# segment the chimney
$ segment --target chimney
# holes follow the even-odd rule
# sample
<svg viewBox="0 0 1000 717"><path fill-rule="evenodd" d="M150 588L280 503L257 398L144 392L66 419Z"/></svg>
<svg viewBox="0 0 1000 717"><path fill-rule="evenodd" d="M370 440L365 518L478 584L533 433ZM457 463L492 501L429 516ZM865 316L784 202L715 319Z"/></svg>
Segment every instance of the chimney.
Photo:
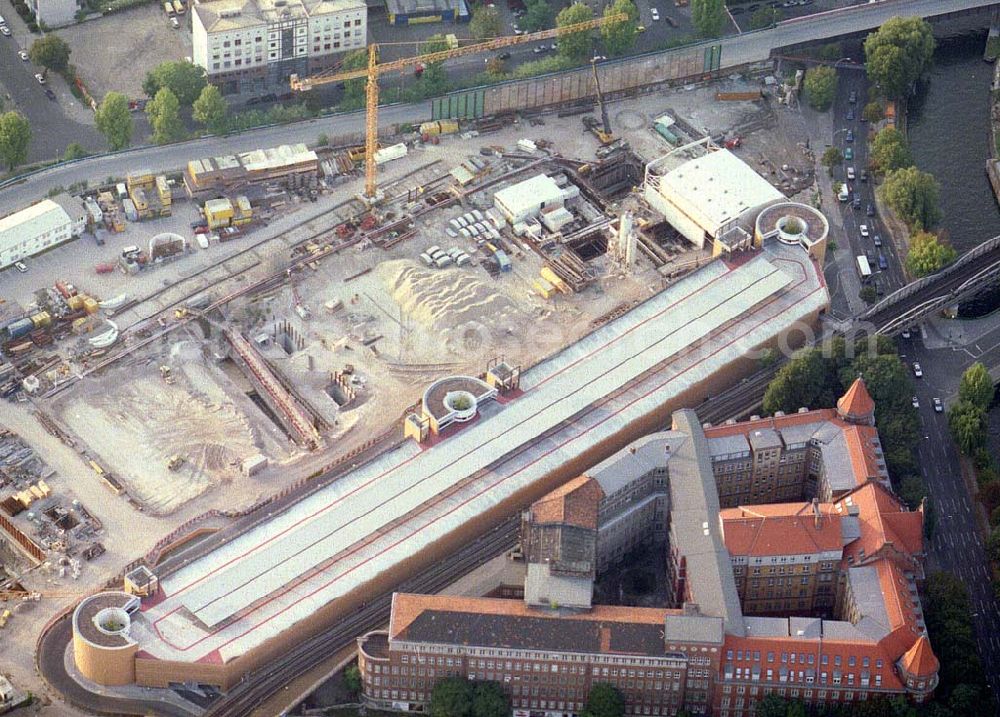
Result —
<svg viewBox="0 0 1000 717"><path fill-rule="evenodd" d="M814 517L814 523L816 528L820 530L821 524L821 513L818 500L815 496L812 500L812 506Z"/></svg>

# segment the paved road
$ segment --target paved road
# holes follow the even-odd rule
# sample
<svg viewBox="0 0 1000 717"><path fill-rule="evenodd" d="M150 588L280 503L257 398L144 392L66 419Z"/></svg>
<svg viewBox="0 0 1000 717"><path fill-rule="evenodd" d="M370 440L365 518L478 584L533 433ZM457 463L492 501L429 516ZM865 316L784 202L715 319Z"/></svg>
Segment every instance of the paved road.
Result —
<svg viewBox="0 0 1000 717"><path fill-rule="evenodd" d="M294 141L313 141L320 132L337 135L361 130L362 120L360 113L290 126L255 130L233 138L209 139L197 146L184 144L166 148L150 148L123 156L94 158L70 167L55 168L15 186L0 190L0 215L20 208L43 196L52 186L66 186L77 181L124 175L130 167L141 166L160 171L179 167L193 157L226 153ZM944 13L987 6L992 0L882 0L872 3L785 21L773 29L727 37L715 42L722 45L721 64L722 69L765 60L775 48L872 29L892 16L903 13L927 17ZM426 118L429 113L429 102L384 108L380 113L382 123L414 121Z"/></svg>
<svg viewBox="0 0 1000 717"><path fill-rule="evenodd" d="M57 100L49 100L33 75L41 70L18 57L18 50L30 47L31 42L38 37L18 30L19 18L13 18L14 13L9 4L3 4L1 13L8 21L14 31L11 37L0 36L0 85L2 92L4 111L15 109L20 112L30 121L33 128L33 137L29 150L29 162L61 157L69 142L78 142L91 151L102 151L107 148L103 138L94 127L81 124L67 116L62 107L62 103L77 101L67 90L64 82L50 83L57 95Z"/></svg>
<svg viewBox="0 0 1000 717"><path fill-rule="evenodd" d="M834 168L833 177L835 181L846 183L850 190L851 201L839 204L853 256L866 255L870 262L874 282L881 294L888 294L904 285L906 281L900 257L884 226L877 215L869 215L869 208L875 209L874 184L870 179L862 182L862 172L868 166L869 156L867 137L871 125L862 121L861 115L868 96L868 81L862 66L838 67L838 93L832 108L834 129L833 145L840 149L846 157L849 149L853 154L852 160L845 159L842 166ZM869 238L861 237L860 225L868 227ZM886 259L886 269L879 269L879 255ZM848 168L853 169L856 180L847 179ZM856 102L849 102L851 92L855 93ZM881 247L875 245L875 236L880 237ZM856 209L854 198L860 203Z"/></svg>
<svg viewBox="0 0 1000 717"><path fill-rule="evenodd" d="M927 349L917 333L910 340L899 338L900 351L907 363L920 362L925 378L915 380L915 392L920 404L919 415L923 435L918 450L919 464L938 520L928 547L931 566L951 572L960 578L968 588L973 609L973 621L979 656L994 694L1000 701L1000 607L994 596L985 551L972 514L974 500L968 493L961 475L958 451L949 433L946 413L935 413L932 404L933 397L941 397L947 404L955 398L962 371L975 360L981 360L989 367L1000 367L1000 315L997 327L967 349Z"/></svg>

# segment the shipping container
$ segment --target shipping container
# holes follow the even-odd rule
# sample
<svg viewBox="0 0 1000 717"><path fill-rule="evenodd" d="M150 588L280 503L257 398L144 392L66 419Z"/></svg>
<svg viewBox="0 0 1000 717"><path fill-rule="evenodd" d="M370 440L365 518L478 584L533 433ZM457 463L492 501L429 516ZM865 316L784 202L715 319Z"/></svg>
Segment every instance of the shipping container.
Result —
<svg viewBox="0 0 1000 717"><path fill-rule="evenodd" d="M482 222L484 220L484 216L482 212L477 209L472 211L472 213L476 221Z"/></svg>
<svg viewBox="0 0 1000 717"><path fill-rule="evenodd" d="M35 327L35 325L30 318L24 318L10 324L6 327L7 337L12 340L23 337L29 334Z"/></svg>
<svg viewBox="0 0 1000 717"><path fill-rule="evenodd" d="M445 254L443 254L435 259L435 265L439 268L444 268L452 263L452 258Z"/></svg>
<svg viewBox="0 0 1000 717"><path fill-rule="evenodd" d="M407 147L403 142L375 151L375 160L376 164L380 164L404 157L407 153Z"/></svg>
<svg viewBox="0 0 1000 717"><path fill-rule="evenodd" d="M163 7L165 14L169 17L174 17L175 13L172 4L169 2L164 2Z"/></svg>
<svg viewBox="0 0 1000 717"><path fill-rule="evenodd" d="M459 124L457 120L447 119L443 119L438 122L439 130L440 135L456 133L459 131Z"/></svg>
<svg viewBox="0 0 1000 717"><path fill-rule="evenodd" d="M511 271L511 263L508 256L503 250L498 249L493 253L497 261L501 272L507 272Z"/></svg>
<svg viewBox="0 0 1000 717"><path fill-rule="evenodd" d="M46 311L42 311L30 317L34 327L37 328L42 328L51 325L51 315Z"/></svg>
<svg viewBox="0 0 1000 717"><path fill-rule="evenodd" d="M125 198L123 201L124 212L127 219L132 222L139 222L139 216L138 211L134 202L131 198Z"/></svg>
<svg viewBox="0 0 1000 717"><path fill-rule="evenodd" d="M179 0L173 0L173 5L176 15L183 15L185 12L185 8L183 3Z"/></svg>
<svg viewBox="0 0 1000 717"><path fill-rule="evenodd" d="M423 253L419 256L425 265L430 266L434 263L433 262L431 255L427 253Z"/></svg>

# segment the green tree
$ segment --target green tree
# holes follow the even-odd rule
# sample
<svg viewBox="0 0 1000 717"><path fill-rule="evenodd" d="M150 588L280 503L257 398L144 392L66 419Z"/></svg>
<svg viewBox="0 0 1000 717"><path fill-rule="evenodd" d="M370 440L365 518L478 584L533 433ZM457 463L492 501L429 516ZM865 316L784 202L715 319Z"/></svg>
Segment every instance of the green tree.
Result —
<svg viewBox="0 0 1000 717"><path fill-rule="evenodd" d="M448 87L448 78L443 62L427 63L411 93L414 99L420 99L444 93ZM420 47L420 54L439 52L449 49L447 41L443 35L436 34L427 38Z"/></svg>
<svg viewBox="0 0 1000 717"><path fill-rule="evenodd" d="M486 64L486 71L489 76L495 78L502 77L505 73L506 68L503 60L501 60L497 57L491 57Z"/></svg>
<svg viewBox="0 0 1000 717"><path fill-rule="evenodd" d="M783 17L783 13L780 9L764 6L755 11L751 16L750 21L750 29L754 30L767 28L781 21Z"/></svg>
<svg viewBox="0 0 1000 717"><path fill-rule="evenodd" d="M956 251L952 246L935 234L923 231L918 231L911 236L909 248L905 261L908 271L915 276L920 277L935 273L954 261L957 255Z"/></svg>
<svg viewBox="0 0 1000 717"><path fill-rule="evenodd" d="M870 157L873 168L884 173L914 165L907 139L896 127L884 127L875 136L871 144L871 153Z"/></svg>
<svg viewBox="0 0 1000 717"><path fill-rule="evenodd" d="M876 32L869 34L864 43L867 70L869 78L880 86L883 93L889 98L902 98L909 93L913 85L930 67L935 46L931 26L920 17L894 17L882 25Z"/></svg>
<svg viewBox="0 0 1000 717"><path fill-rule="evenodd" d="M343 683L346 689L351 693L355 695L360 694L362 687L362 683L360 671L356 663L352 663L345 668L343 672Z"/></svg>
<svg viewBox="0 0 1000 717"><path fill-rule="evenodd" d="M431 695L429 710L431 717L472 717L473 687L469 681L459 677L445 677L437 682L434 686Z"/></svg>
<svg viewBox="0 0 1000 717"><path fill-rule="evenodd" d="M959 400L969 402L987 411L994 397L994 383L986 367L981 362L975 362L965 370L960 380L959 393Z"/></svg>
<svg viewBox="0 0 1000 717"><path fill-rule="evenodd" d="M833 405L842 388L836 376L831 375L830 368L819 350L808 349L794 356L785 366L781 367L766 389L763 401L763 411L769 415L779 411L790 413L801 407L816 407Z"/></svg>
<svg viewBox="0 0 1000 717"><path fill-rule="evenodd" d="M599 682L594 684L591 688L588 695L585 708L585 714L589 717L621 717L624 712L625 703L622 693L614 686L608 683Z"/></svg>
<svg viewBox="0 0 1000 717"><path fill-rule="evenodd" d="M833 167L838 166L844 162L844 156L840 149L834 146L832 146L825 149L820 162L832 172Z"/></svg>
<svg viewBox="0 0 1000 717"><path fill-rule="evenodd" d="M524 16L521 21L521 25L526 32L534 32L552 27L554 20L554 14L552 8L546 0L528 0L526 4L526 11Z"/></svg>
<svg viewBox="0 0 1000 717"><path fill-rule="evenodd" d="M578 62L589 56L591 45L591 33L587 31L582 31L559 36L559 54L573 61ZM556 28L564 27L593 19L593 11L589 6L576 2L561 10L556 18Z"/></svg>
<svg viewBox="0 0 1000 717"><path fill-rule="evenodd" d="M148 73L142 84L144 92L150 97L155 97L161 88L165 87L171 90L181 106L191 106L199 96L206 84L205 71L201 67L185 61L168 61L161 64Z"/></svg>
<svg viewBox="0 0 1000 717"><path fill-rule="evenodd" d="M626 54L633 46L636 39L639 14L634 0L616 0L611 4L605 7L604 17L622 13L629 17L626 21L605 24L600 28L603 40L603 46L610 55L615 56Z"/></svg>
<svg viewBox="0 0 1000 717"><path fill-rule="evenodd" d="M113 151L121 150L129 146L133 129L133 122L126 97L120 92L109 92L103 99L97 110L95 117L97 128L104 135L109 147Z"/></svg>
<svg viewBox="0 0 1000 717"><path fill-rule="evenodd" d="M228 106L217 87L213 85L206 85L202 90L192 106L193 111L192 115L195 121L212 130L219 130L222 126L228 110Z"/></svg>
<svg viewBox="0 0 1000 717"><path fill-rule="evenodd" d="M863 107L862 116L866 121L873 123L881 121L884 117L884 108L881 102L877 101L870 101Z"/></svg>
<svg viewBox="0 0 1000 717"><path fill-rule="evenodd" d="M479 5L474 7L471 20L469 25L470 31L473 37L479 39L487 39L501 36L503 33L503 24L499 12L495 7L491 7L487 5Z"/></svg>
<svg viewBox="0 0 1000 717"><path fill-rule="evenodd" d="M724 0L691 0L692 20L695 28L702 37L717 37L721 35L726 19Z"/></svg>
<svg viewBox="0 0 1000 717"><path fill-rule="evenodd" d="M153 130L153 141L158 144L164 144L179 140L184 137L184 128L179 113L180 104L177 98L169 88L163 87L157 92L155 98L146 106L146 112Z"/></svg>
<svg viewBox="0 0 1000 717"><path fill-rule="evenodd" d="M939 204L939 185L933 176L914 167L905 167L888 173L883 184L879 188L881 198L893 209L912 231L929 229L935 225L941 216Z"/></svg>
<svg viewBox="0 0 1000 717"><path fill-rule="evenodd" d="M63 160L66 161L70 161L87 157L90 153L79 143L75 142L71 142L64 151Z"/></svg>
<svg viewBox="0 0 1000 717"><path fill-rule="evenodd" d="M919 476L913 475L907 475L901 480L898 492L899 496L907 505L911 510L915 510L926 496L926 486L923 480Z"/></svg>
<svg viewBox="0 0 1000 717"><path fill-rule="evenodd" d="M970 456L984 445L986 428L986 413L982 408L970 402L961 400L950 409L948 417L949 427L954 439L963 453Z"/></svg>
<svg viewBox="0 0 1000 717"><path fill-rule="evenodd" d="M27 119L19 113L14 111L9 111L0 116L0 158L10 171L27 160L29 146L31 139L31 127Z"/></svg>
<svg viewBox="0 0 1000 717"><path fill-rule="evenodd" d="M71 51L67 43L57 35L51 33L33 42L29 50L29 57L32 63L60 72L67 68Z"/></svg>
<svg viewBox="0 0 1000 717"><path fill-rule="evenodd" d="M810 105L818 111L826 111L831 107L836 93L837 83L837 72L830 66L817 66L808 69L805 74L804 86Z"/></svg>
<svg viewBox="0 0 1000 717"><path fill-rule="evenodd" d="M472 701L472 717L508 717L511 712L510 704L499 683L495 682L477 682L474 687Z"/></svg>
<svg viewBox="0 0 1000 717"><path fill-rule="evenodd" d="M755 713L756 717L786 717L789 709L789 702L785 698L773 693L769 693L762 698L758 703Z"/></svg>
<svg viewBox="0 0 1000 717"><path fill-rule="evenodd" d="M365 106L365 78L349 80L344 83L343 97L341 103L341 109L356 109ZM368 63L368 51L364 48L347 53L344 57L341 68L342 71L356 70L366 67Z"/></svg>

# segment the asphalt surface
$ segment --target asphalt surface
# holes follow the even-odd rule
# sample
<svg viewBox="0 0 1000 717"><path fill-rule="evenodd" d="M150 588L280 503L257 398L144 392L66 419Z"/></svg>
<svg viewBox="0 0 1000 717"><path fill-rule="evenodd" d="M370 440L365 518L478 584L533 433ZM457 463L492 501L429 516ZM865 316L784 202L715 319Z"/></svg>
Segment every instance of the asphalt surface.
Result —
<svg viewBox="0 0 1000 717"><path fill-rule="evenodd" d="M108 176L124 176L130 168L141 166L157 171L176 169L195 157L228 153L289 142L314 142L320 132L339 134L361 131L363 124L361 112L347 115L272 128L254 130L232 138L208 138L197 145L185 144L140 149L124 155L95 157L68 167L57 167L0 190L0 216L32 203L55 186L67 186L77 181L102 179ZM730 36L705 43L722 45L721 70L765 60L775 49L867 30L876 27L899 12L902 0L880 0L875 2L802 18L792 18L772 29ZM906 0L907 13L928 17L939 14L988 6L992 0ZM380 123L419 121L429 118L429 101L408 105L397 105L380 109Z"/></svg>
<svg viewBox="0 0 1000 717"><path fill-rule="evenodd" d="M19 31L10 16L16 15L9 3L2 3L0 12L8 21L13 31L11 36L0 36L0 87L3 91L3 111L17 110L30 121L33 133L32 141L29 147L29 162L61 158L67 145L72 142L78 142L91 151L105 151L106 145L103 138L94 127L82 124L68 117L61 106L64 102L78 102L69 92L63 82L51 82L47 85L58 95L56 100L47 99L44 89L33 76L42 69L20 59L17 54L20 49L27 49L38 36Z"/></svg>
<svg viewBox="0 0 1000 717"><path fill-rule="evenodd" d="M840 203L839 207L853 256L867 255L873 274L873 283L882 294L888 295L906 283L901 259L883 224L878 216L868 216L868 206L875 207L875 185L871 178L861 181L861 171L868 168L869 154L867 137L871 124L862 121L861 115L868 98L868 82L863 66L838 67L838 85L837 94L832 110L835 130L832 144L844 153L850 148L854 156L833 170L833 180L847 184L852 199ZM879 269L878 256L885 256L887 267L884 271ZM861 237L860 225L868 226L869 238ZM847 176L848 168L853 168L856 179L850 180ZM881 237L882 247L875 247L875 236ZM857 95L854 103L849 102L852 91ZM860 208L855 208L854 198L860 201ZM853 132L853 140L848 142L849 132Z"/></svg>
<svg viewBox="0 0 1000 717"><path fill-rule="evenodd" d="M949 432L946 412L936 413L933 408L933 397L940 397L948 406L956 397L961 373L977 359L990 368L1000 367L1000 315L997 315L997 327L970 346L963 348L930 350L925 347L918 331L911 339L898 338L900 353L910 366L915 361L921 365L924 377L914 380L914 390L920 405L918 412L923 435L917 450L919 464L936 516L936 526L928 544L929 568L949 571L961 579L968 589L974 612L972 616L979 656L994 694L1000 702L1000 608L993 592L985 550L972 513L974 502L962 478L958 450Z"/></svg>

